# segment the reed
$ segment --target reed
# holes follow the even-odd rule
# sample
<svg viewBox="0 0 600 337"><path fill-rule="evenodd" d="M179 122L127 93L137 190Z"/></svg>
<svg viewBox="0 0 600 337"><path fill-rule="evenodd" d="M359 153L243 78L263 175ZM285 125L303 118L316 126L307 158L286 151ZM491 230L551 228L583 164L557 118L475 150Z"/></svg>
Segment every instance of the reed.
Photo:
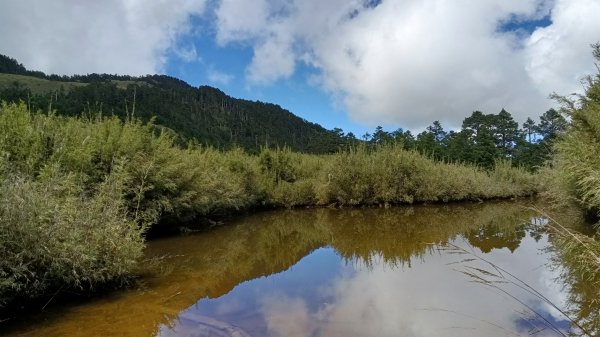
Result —
<svg viewBox="0 0 600 337"><path fill-rule="evenodd" d="M505 162L498 162L492 171L462 164L437 162L418 153L392 145L369 148L361 146L330 155L311 155L291 152L289 148L263 149L259 155L250 155L239 149L224 152L191 143L182 147L175 133L135 119L121 120L114 116L61 117L55 114L28 111L26 104L3 104L0 109L0 251L6 258L0 262L0 301L5 303L16 296L35 296L65 288L93 288L102 283L122 283L131 275L143 248L143 236L146 229L157 224L195 224L200 219L258 207L393 205L417 202L442 202L523 196L534 194L538 186L536 177Z"/></svg>

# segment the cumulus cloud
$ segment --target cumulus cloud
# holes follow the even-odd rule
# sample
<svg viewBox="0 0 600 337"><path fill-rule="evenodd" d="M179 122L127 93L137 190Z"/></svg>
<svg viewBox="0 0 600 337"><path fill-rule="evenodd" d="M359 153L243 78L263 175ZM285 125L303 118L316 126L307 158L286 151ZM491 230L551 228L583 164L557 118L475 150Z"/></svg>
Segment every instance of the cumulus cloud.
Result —
<svg viewBox="0 0 600 337"><path fill-rule="evenodd" d="M207 73L208 80L212 83L220 85L228 85L234 78L235 77L231 74L225 73L215 69L214 67L209 67Z"/></svg>
<svg viewBox="0 0 600 337"><path fill-rule="evenodd" d="M190 30L189 15L201 15L205 7L205 0L152 1L132 0L84 1L60 0L54 1L8 0L0 3L0 53L6 54L20 61L28 68L49 73L67 74L99 72L140 75L150 73L162 72L167 52L176 46L176 39ZM173 50L184 59L198 58L194 48Z"/></svg>
<svg viewBox="0 0 600 337"><path fill-rule="evenodd" d="M173 50L176 56L186 62L192 62L199 61L203 60L199 57L196 47L193 45L188 45L190 46L178 47L173 47Z"/></svg>
<svg viewBox="0 0 600 337"><path fill-rule="evenodd" d="M600 21L594 13L600 13L600 0L588 0L566 1L558 1L552 13L553 24L544 28L537 29L527 41L526 56L526 69L530 77L538 88L544 92L551 92L555 91L562 94L568 94L574 92L581 92L582 88L579 82L582 77L593 73L590 43L600 42Z"/></svg>
<svg viewBox="0 0 600 337"><path fill-rule="evenodd" d="M197 15L214 24L215 42L221 47L235 44L250 47L254 52L243 75L250 86L270 85L293 76L302 65L313 69L307 82L330 94L333 103L347 112L353 120L366 126L393 125L420 130L434 120L440 120L444 126L454 128L474 109L494 114L504 107L522 122L528 116L536 117L555 104L547 98L550 93L568 94L582 91L581 78L595 71L589 45L600 40L600 22L594 14L600 12L600 0L463 0L449 1L427 0L254 0L179 0L175 1L109 0L100 2L8 0L0 2L0 52L16 58L28 68L62 74L101 72L139 75L149 73L163 72L168 55L190 62L202 60L194 45L180 45L182 35L195 34L189 17ZM232 75L207 69L208 81L226 86L233 79ZM517 28L523 23L550 17L550 25L532 30ZM501 30L507 22L517 22L515 31Z"/></svg>
<svg viewBox="0 0 600 337"><path fill-rule="evenodd" d="M496 113L504 107L519 119L539 115L554 104L546 98L551 92L568 93L581 90L579 78L594 71L589 44L600 38L600 23L593 14L600 11L598 0L494 0L483 1L387 0L374 7L373 1L357 0L333 0L325 2L318 0L261 0L252 2L223 0L216 7L217 40L222 45L236 43L249 44L254 50L254 56L247 69L247 80L253 84L270 84L293 75L298 62L304 62L318 71L318 85L337 98L354 120L368 125L393 124L411 128L421 128L437 119L452 127L460 126L461 119L475 109ZM500 31L501 24L510 21L538 20L549 15L552 20L550 26L536 29L531 35L520 31Z"/></svg>

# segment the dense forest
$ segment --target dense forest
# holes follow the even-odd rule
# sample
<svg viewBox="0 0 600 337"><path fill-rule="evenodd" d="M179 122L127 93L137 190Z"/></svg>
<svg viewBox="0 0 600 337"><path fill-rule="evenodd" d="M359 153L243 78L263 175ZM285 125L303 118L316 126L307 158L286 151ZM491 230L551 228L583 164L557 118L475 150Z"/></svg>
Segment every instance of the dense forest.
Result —
<svg viewBox="0 0 600 337"><path fill-rule="evenodd" d="M218 89L207 86L193 87L178 79L163 75L151 75L136 77L119 75L97 74L67 76L47 75L38 71L30 71L10 57L0 55L0 100L12 102L25 101L33 111L53 109L62 115L77 116L83 113L114 115L122 117L132 116L147 121L153 119L155 124L174 130L186 141L195 139L200 143L224 149L240 146L255 153L261 146L288 146L295 151L314 153L331 153L337 151L341 144L341 139L333 132L298 117L277 105L232 98Z"/></svg>
<svg viewBox="0 0 600 337"><path fill-rule="evenodd" d="M560 113L552 109L542 114L537 124L530 118L520 126L504 108L497 114L487 114L477 110L464 120L460 131L445 131L439 121L435 121L424 131L416 135L400 128L392 132L384 131L382 127L359 137L350 132L346 134L342 129L327 130L320 126L302 119L276 105L231 98L218 89L205 86L195 88L178 79L162 75L151 75L140 77L100 74L65 76L47 75L39 71L30 71L10 57L0 55L0 99L9 102L25 101L31 110L43 110L54 109L60 114L70 116L101 113L123 117L133 116L145 122L152 120L155 125L166 127L181 136L182 144L192 139L201 144L210 145L222 149L240 147L255 154L264 146L288 146L293 151L318 154L335 152L363 142L372 145L387 143L399 143L406 149L413 149L441 161L470 163L491 169L497 159L507 159L515 166L523 166L531 170L538 169L549 157L554 139L566 128L567 122Z"/></svg>

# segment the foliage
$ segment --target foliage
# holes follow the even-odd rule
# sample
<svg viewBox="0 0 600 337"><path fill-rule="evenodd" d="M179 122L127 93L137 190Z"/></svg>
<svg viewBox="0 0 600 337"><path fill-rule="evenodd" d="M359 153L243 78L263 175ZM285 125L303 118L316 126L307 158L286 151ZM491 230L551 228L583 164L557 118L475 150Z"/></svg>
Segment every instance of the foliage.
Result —
<svg viewBox="0 0 600 337"><path fill-rule="evenodd" d="M315 153L332 153L355 140L300 118L277 105L232 98L216 88L205 86L195 88L177 78L161 75L150 75L139 77L120 75L97 74L66 76L49 75L27 70L15 60L0 54L0 100L16 103L26 101L31 110L47 110L56 109L61 115L78 116L83 112L93 116L99 113L119 116L123 119L133 116L147 122L154 118L154 123L175 130L184 139L179 142L195 139L203 144L222 149L240 147L257 153L264 146L272 147L287 146L296 151Z"/></svg>
<svg viewBox="0 0 600 337"><path fill-rule="evenodd" d="M382 144L374 148L361 145L331 155L312 155L292 152L290 148L263 148L258 156L239 149L224 151L191 143L182 148L173 132L133 118L123 119L99 115L76 117L59 116L54 113L31 113L26 105L2 103L0 113L0 248L6 258L1 263L0 300L7 301L16 296L35 296L67 288L91 288L107 282L122 282L130 276L143 247L143 234L148 225L195 224L202 218L263 206L278 207L325 205L349 206L356 205L387 205L418 202L441 202L522 196L535 193L537 184L534 176L505 162L498 162L490 172L473 166L439 162L396 144Z"/></svg>
<svg viewBox="0 0 600 337"><path fill-rule="evenodd" d="M241 151L231 151L225 154L213 149L192 148L182 149L174 144L174 138L167 133L156 134L152 124L144 124L137 120L122 121L115 117L69 118L48 114L31 114L25 105L3 104L0 109L0 223L0 250L4 259L0 265L0 302L6 302L17 296L33 297L60 289L94 287L100 284L125 281L130 275L143 249L143 232L147 226L171 217L184 221L202 215L248 207L257 201L256 163Z"/></svg>
<svg viewBox="0 0 600 337"><path fill-rule="evenodd" d="M0 55L0 99L12 102L26 101L30 109L56 109L62 115L77 116L83 112L92 115L99 113L115 115L124 119L134 116L148 122L154 118L153 123L173 130L183 138L176 141L182 144L193 138L202 144L222 149L242 148L256 154L263 148L289 147L292 151L310 153L333 153L365 142L372 146L399 143L406 149L414 149L437 160L451 162L471 163L488 169L493 167L497 159L509 159L513 165L536 170L549 160L553 141L566 128L566 121L558 111L550 109L541 116L538 125L530 119L520 129L509 112L503 109L497 114L486 114L477 110L463 121L462 130L446 132L439 121L435 121L416 137L401 128L391 133L378 126L372 134L366 133L360 141L353 133L344 134L343 129L335 128L330 131L301 119L276 105L230 98L218 89L205 86L194 88L178 79L162 75L151 75L140 77L121 75L95 74L67 76L47 75L41 72L29 71L13 59Z"/></svg>
<svg viewBox="0 0 600 337"><path fill-rule="evenodd" d="M600 208L600 96L600 73L587 78L588 86L584 95L580 96L577 102L564 97L557 97L563 104L562 111L570 117L571 123L565 135L556 144L557 153L556 158L556 166L562 177L571 184L574 199L584 208L597 215ZM595 44L594 49L595 54L600 51L600 44Z"/></svg>
<svg viewBox="0 0 600 337"><path fill-rule="evenodd" d="M587 86L584 95L578 96L577 100L555 95L554 96L563 106L561 112L569 117L571 122L563 136L557 138L555 145L556 153L552 167L547 169L547 175L553 179L555 188L549 190L549 194L553 195L555 200L564 204L574 203L586 212L589 218L597 222L600 215L600 73L586 78ZM556 239L561 259L566 262L568 269L564 276L568 278L581 288L591 289L585 297L592 301L585 301L579 296L570 299L582 308L578 314L583 326L590 331L590 335L597 335L600 331L600 316L597 311L600 285L600 245L597 237L586 236L569 231L557 221L553 221L553 227L558 235ZM544 127L553 133L556 125L556 112L544 119ZM600 43L593 46L593 54L600 62Z"/></svg>
<svg viewBox="0 0 600 337"><path fill-rule="evenodd" d="M331 155L316 156L293 154L289 162L292 166L288 170L296 173L294 182L281 181L271 188L285 188L288 192L284 201L273 195L265 202L289 206L310 204L308 200L313 200L319 205L328 205L332 204L340 206L365 205L389 205L419 202L444 202L462 200L474 200L509 197L534 194L537 188L537 181L533 175L523 170L512 167L500 161L495 170L489 172L472 166L437 162L414 151L406 151L399 145L390 144L370 149L364 145ZM293 195L299 195L299 200L292 199ZM310 195L298 193L297 188Z"/></svg>
<svg viewBox="0 0 600 337"><path fill-rule="evenodd" d="M552 145L557 138L564 132L567 124L566 119L554 109L549 110L540 116L540 123L536 124L531 118L526 121L521 130L508 111L503 109L497 114L486 114L480 111L475 111L468 117L463 120L462 127L459 131L445 131L440 121L435 121L415 138L410 132L399 129L390 133L378 126L372 135L368 133L362 136L371 147L383 144L400 144L404 149L417 151L438 161L474 164L486 169L493 169L497 160L508 160L515 167L523 167L531 171L537 171L546 161L550 160Z"/></svg>
<svg viewBox="0 0 600 337"><path fill-rule="evenodd" d="M75 288L88 290L109 283L122 284L141 256L143 245L140 226L128 218L122 194L123 175L117 168L105 181L99 184L91 197L84 195L77 183L74 175L58 174L38 180L16 176L5 177L0 186L0 253L4 257L0 261L0 305L19 297L35 297L61 289Z"/></svg>

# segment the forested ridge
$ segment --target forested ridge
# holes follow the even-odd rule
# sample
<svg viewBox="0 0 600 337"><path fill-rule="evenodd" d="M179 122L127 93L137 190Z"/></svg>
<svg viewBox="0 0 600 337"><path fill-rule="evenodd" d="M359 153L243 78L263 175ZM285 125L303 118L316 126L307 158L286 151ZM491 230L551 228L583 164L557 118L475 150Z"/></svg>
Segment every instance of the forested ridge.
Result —
<svg viewBox="0 0 600 337"><path fill-rule="evenodd" d="M149 75L138 77L123 75L95 74L67 76L47 75L39 71L30 71L10 57L0 55L0 100L11 102L25 101L31 110L55 110L61 115L78 116L83 113L113 115L122 117L131 116L147 121L154 118L154 124L171 129L183 137L183 143L193 139L200 143L222 149L241 147L253 153L263 146L288 146L295 151L313 153L331 153L337 151L344 141L336 133L301 118L275 104L233 98L216 88L207 86L193 87L181 80L165 75Z"/></svg>
<svg viewBox="0 0 600 337"><path fill-rule="evenodd" d="M411 131L400 128L392 132L385 131L382 127L358 137L339 128L328 130L317 124L309 122L274 104L233 98L218 89L207 86L193 87L181 80L166 75L149 75L138 77L123 75L96 74L65 76L47 75L39 71L30 71L10 57L0 55L0 100L11 102L25 101L31 111L52 109L62 115L73 116L101 114L140 118L145 123L152 119L155 126L173 130L179 137L179 143L185 143L193 139L197 143L223 149L240 147L251 153L258 153L262 147L279 147L288 146L293 151L316 154L333 153L361 143L375 146L385 143L401 144L403 148L417 151L440 161L468 163L491 169L497 160L508 160L515 166L522 166L534 171L551 157L552 143L566 129L567 121L558 111L551 109L541 114L538 124L530 117L521 126L505 108L496 114L475 111L463 120L461 129L446 131L439 121L435 121L422 132L415 135Z"/></svg>
<svg viewBox="0 0 600 337"><path fill-rule="evenodd" d="M47 75L39 71L30 71L10 57L0 55L0 100L11 102L25 101L31 111L51 109L62 115L73 116L101 114L140 118L144 123L154 118L153 124L170 129L180 136L182 144L192 140L221 149L240 147L252 153L258 153L261 147L280 147L287 146L294 151L309 153L331 153L362 143L371 145L395 143L442 161L470 163L490 169L498 159L509 159L514 166L523 166L534 171L550 158L552 145L559 134L565 130L567 122L558 111L551 109L541 114L539 123L530 118L520 126L505 108L496 114L475 111L463 120L461 129L446 131L439 121L435 121L421 133L415 134L401 128L389 133L378 126L373 132L358 136L338 128L329 131L317 124L309 122L274 104L233 98L218 89L207 86L193 87L179 79L163 75L149 75L138 77L123 75L94 74L69 76Z"/></svg>

